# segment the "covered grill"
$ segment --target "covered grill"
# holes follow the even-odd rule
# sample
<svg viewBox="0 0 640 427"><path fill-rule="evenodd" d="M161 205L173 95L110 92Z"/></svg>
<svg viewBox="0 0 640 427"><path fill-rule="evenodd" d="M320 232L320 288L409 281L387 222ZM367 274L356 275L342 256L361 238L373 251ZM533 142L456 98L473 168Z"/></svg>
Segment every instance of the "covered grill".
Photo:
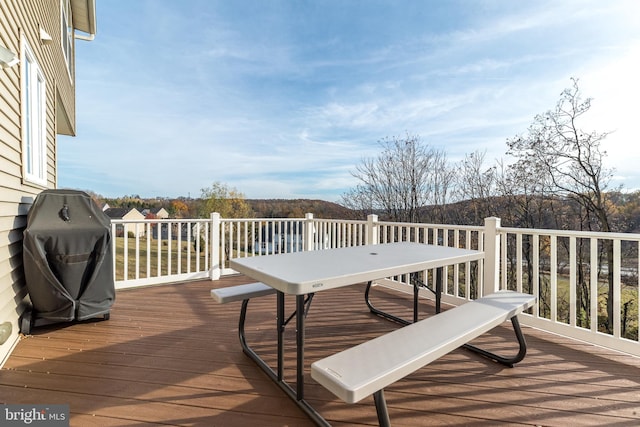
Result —
<svg viewBox="0 0 640 427"><path fill-rule="evenodd" d="M88 194L73 190L46 190L38 195L28 214L23 243L23 260L26 283L32 308L25 311L21 323L21 332L29 334L33 326L40 324L81 320L102 316L109 319L110 309L115 299L112 247L109 218L99 209Z"/></svg>

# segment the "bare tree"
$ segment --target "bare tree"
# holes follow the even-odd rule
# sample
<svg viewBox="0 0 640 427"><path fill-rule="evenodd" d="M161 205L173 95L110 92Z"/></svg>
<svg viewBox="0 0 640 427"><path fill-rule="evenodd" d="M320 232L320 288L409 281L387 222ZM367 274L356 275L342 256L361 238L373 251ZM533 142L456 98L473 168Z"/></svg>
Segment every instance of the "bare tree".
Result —
<svg viewBox="0 0 640 427"><path fill-rule="evenodd" d="M443 151L433 151L433 171L435 172L430 174L432 182L432 203L434 207L434 211L432 217L428 219L431 222L447 223L449 220L447 213L446 207L451 201L452 194L455 188L456 173L456 169L450 165L445 152Z"/></svg>
<svg viewBox="0 0 640 427"><path fill-rule="evenodd" d="M563 91L555 109L535 117L534 122L530 127L528 135L515 137L507 142L509 149L508 154L515 156L523 167L529 166L542 169L551 181L556 194L568 197L580 203L596 220L595 224L600 231L611 231L609 224L609 215L606 191L614 171L603 166L606 152L601 150L600 144L609 133L585 132L578 127L578 121L591 107L591 99L582 100L577 79L572 79L573 86Z"/></svg>
<svg viewBox="0 0 640 427"><path fill-rule="evenodd" d="M476 151L468 155L458 164L456 185L457 197L460 200L470 200L470 207L473 211L470 221L475 224L479 224L483 222L484 218L497 214L495 203L492 202L492 198L497 195L496 190L496 166L487 166L485 160L486 152Z"/></svg>
<svg viewBox="0 0 640 427"><path fill-rule="evenodd" d="M359 217L361 215L366 217L367 215L377 213L376 204L371 193L367 191L366 187L359 183L357 186L342 194L340 204L353 211L355 216Z"/></svg>
<svg viewBox="0 0 640 427"><path fill-rule="evenodd" d="M446 154L422 143L419 137L414 135L408 135L404 138L387 138L380 141L382 152L378 157L364 159L352 174L359 180L359 185L342 196L342 203L348 207L381 212L393 221L420 222L422 218L422 208L438 200L444 204L450 183L449 174L446 170Z"/></svg>
<svg viewBox="0 0 640 427"><path fill-rule="evenodd" d="M600 144L609 133L587 132L580 129L578 123L591 108L591 98L582 99L577 79L572 79L572 86L563 91L554 109L536 116L526 135L516 137L507 141L509 149L508 153L518 159L517 167L523 170L529 170L533 173L544 173L552 185L550 189L555 195L576 203L582 208L580 228L607 232L611 231L609 219L610 204L607 199L607 189L614 170L605 167L604 162L605 152L601 150ZM613 313L613 248L609 241L603 241L604 258L607 265L609 287L607 303L608 321L607 330L612 331ZM580 277L584 277L583 272L579 272Z"/></svg>

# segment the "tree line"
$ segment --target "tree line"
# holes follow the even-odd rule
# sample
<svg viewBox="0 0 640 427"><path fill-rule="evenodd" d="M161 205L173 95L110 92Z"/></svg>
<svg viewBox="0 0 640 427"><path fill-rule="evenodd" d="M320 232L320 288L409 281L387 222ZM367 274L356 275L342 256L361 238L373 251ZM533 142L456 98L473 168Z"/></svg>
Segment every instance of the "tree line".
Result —
<svg viewBox="0 0 640 427"><path fill-rule="evenodd" d="M423 222L481 225L485 217L500 217L503 225L524 228L549 228L609 232L637 232L637 220L633 217L637 212L638 193L624 194L621 187L610 188L613 170L605 164L606 153L601 145L609 133L583 129L582 125L591 106L592 98L583 98L577 79L571 79L571 85L562 92L554 108L535 116L527 131L506 140L506 157L488 165L484 152L475 151L456 164L449 161L444 151L425 144L417 134L380 140L381 152L377 157L365 159L352 171L359 184L342 196L342 203L356 211L367 212L381 212L392 221ZM613 241L602 239L598 249L606 275L607 290L606 303L607 318L605 328L609 332L613 329L614 271ZM589 313L588 263L578 262L578 314L584 322L597 313ZM532 268L532 247L525 242L524 254L526 265ZM588 246L579 245L578 260L588 259ZM531 290L533 275L527 272L526 277Z"/></svg>
<svg viewBox="0 0 640 427"><path fill-rule="evenodd" d="M302 218L308 213L313 213L315 218L332 219L350 219L358 217L362 213L356 212L337 203L314 199L248 199L236 190L220 182L215 182L210 186L203 190L204 198L142 198L136 195L113 198L106 198L97 194L92 195L98 206L103 207L106 203L111 207L135 208L139 210L154 208L164 208L169 214L169 218L208 218L211 212L219 212L223 217L232 218ZM236 197L229 197L234 193Z"/></svg>

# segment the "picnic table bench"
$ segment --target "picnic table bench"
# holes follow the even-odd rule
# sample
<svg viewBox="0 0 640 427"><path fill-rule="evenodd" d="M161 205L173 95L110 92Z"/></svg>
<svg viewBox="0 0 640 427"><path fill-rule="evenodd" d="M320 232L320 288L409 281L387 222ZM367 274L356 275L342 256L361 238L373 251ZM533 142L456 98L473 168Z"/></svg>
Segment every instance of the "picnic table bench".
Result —
<svg viewBox="0 0 640 427"><path fill-rule="evenodd" d="M240 285L230 286L211 290L211 295L218 303L223 304L231 302L247 300L258 297L276 293L275 289L263 283L257 282Z"/></svg>
<svg viewBox="0 0 640 427"><path fill-rule="evenodd" d="M535 296L509 291L500 291L494 293L401 328L315 362L311 366L311 374L312 378L347 403L355 403L368 396L373 394L380 426L391 426L383 389L448 353L462 346L466 347L505 365L510 366L522 360L526 353L526 344L518 323L517 315L534 304ZM507 320L511 320L520 346L518 354L514 357L506 358L472 346L468 345L471 340L489 331Z"/></svg>

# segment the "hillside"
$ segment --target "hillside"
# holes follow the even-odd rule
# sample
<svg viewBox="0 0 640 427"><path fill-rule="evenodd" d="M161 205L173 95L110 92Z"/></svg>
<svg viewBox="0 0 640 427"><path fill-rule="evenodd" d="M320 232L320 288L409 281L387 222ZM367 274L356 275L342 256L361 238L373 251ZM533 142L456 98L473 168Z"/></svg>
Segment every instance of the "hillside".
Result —
<svg viewBox="0 0 640 427"><path fill-rule="evenodd" d="M321 200L305 199L247 199L246 201L251 207L254 212L256 217L263 218L298 218L303 217L307 213L313 213L314 217L327 219L332 218L350 219L355 218L356 213L350 209L335 203Z"/></svg>
<svg viewBox="0 0 640 427"><path fill-rule="evenodd" d="M596 223L576 223L584 213L575 203L568 200L556 199L552 206L548 200L525 199L521 197L494 197L490 198L461 201L443 206L425 206L419 210L420 222L468 225L482 225L486 217L496 216L502 219L502 225L506 227L567 229L581 230L586 229L598 230ZM391 219L381 211L367 212L353 210L336 203L317 199L244 199L252 211L252 216L256 218L302 218L307 213L312 213L315 218L330 219L366 220L367 213L376 213L383 222ZM173 199L164 198L146 199L130 196L114 199L105 199L94 195L94 200L101 206L136 208L141 211L146 208L155 208L164 207L172 218L197 218L202 200L189 198ZM617 232L634 233L640 232L640 191L630 193L612 192L607 195L610 206L609 220L611 229Z"/></svg>

